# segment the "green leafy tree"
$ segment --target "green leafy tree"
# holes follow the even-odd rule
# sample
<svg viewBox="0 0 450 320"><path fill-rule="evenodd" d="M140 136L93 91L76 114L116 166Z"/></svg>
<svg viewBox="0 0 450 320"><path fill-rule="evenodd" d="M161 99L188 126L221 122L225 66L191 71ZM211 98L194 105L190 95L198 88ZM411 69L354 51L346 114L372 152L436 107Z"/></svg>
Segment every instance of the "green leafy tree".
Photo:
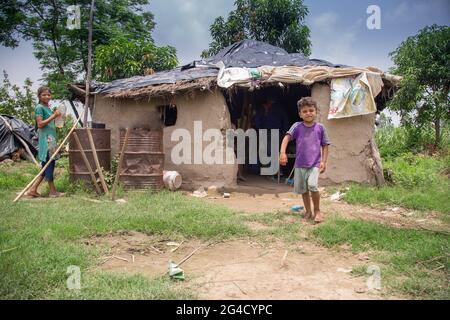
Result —
<svg viewBox="0 0 450 320"><path fill-rule="evenodd" d="M131 39L131 36L120 34L111 40L109 44L97 46L95 54L95 71L101 81L111 81L116 79L125 78L137 75L146 75L163 70L171 69L177 66L178 62L176 55L176 49L170 46L162 47L155 46L154 43L141 39Z"/></svg>
<svg viewBox="0 0 450 320"><path fill-rule="evenodd" d="M25 122L30 124L34 123L33 115L36 102L36 96L32 89L32 81L28 78L26 79L22 88L16 85L11 84L7 73L3 70L3 80L0 86L0 114L12 115L20 119Z"/></svg>
<svg viewBox="0 0 450 320"><path fill-rule="evenodd" d="M54 98L62 98L67 95L66 84L70 82L82 80L87 71L87 47L88 31L87 27L91 0L3 0L0 6L0 44L10 47L16 47L21 39L29 40L33 42L35 56L39 61L44 72L44 79L52 89ZM148 4L149 0L96 0L93 27L93 52L97 46L106 45L118 34L126 34L153 44L151 33L155 25L152 13L142 11L142 6ZM67 8L71 5L79 5L81 13L81 28L72 30L67 29Z"/></svg>
<svg viewBox="0 0 450 320"><path fill-rule="evenodd" d="M402 124L413 129L412 131L426 127L434 126L434 146L438 147L441 141L442 125L448 125L450 120L449 104L450 74L450 27L433 25L420 30L417 35L408 38L394 51L390 53L395 65L392 72L403 76L400 87L389 105L390 108L399 112L402 119Z"/></svg>
<svg viewBox="0 0 450 320"><path fill-rule="evenodd" d="M308 8L303 4L303 0L236 0L235 5L236 9L230 12L226 21L223 17L217 17L210 28L210 32L213 39L209 46L208 50L203 51L202 56L205 58L215 54L221 49L238 41L246 39L252 39L267 42L273 45L283 48L290 53L295 53L300 52L307 56L311 54L310 29L304 24L304 20L308 12Z"/></svg>

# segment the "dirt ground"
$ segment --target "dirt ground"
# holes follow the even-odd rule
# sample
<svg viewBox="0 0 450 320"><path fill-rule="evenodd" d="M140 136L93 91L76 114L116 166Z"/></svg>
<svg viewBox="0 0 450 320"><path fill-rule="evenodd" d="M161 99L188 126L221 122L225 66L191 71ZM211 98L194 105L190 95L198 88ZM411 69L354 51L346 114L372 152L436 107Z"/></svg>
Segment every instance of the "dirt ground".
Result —
<svg viewBox="0 0 450 320"><path fill-rule="evenodd" d="M153 278L167 274L169 260L179 262L197 250L181 267L185 272L187 279L179 284L190 288L197 293L200 299L402 299L387 295L385 291L369 290L366 282L369 276L356 276L351 273L352 268L370 265L370 257L366 254L355 254L346 246L336 249L328 249L308 241L293 244L274 238L272 242L255 239L237 239L216 243L209 243L198 240L187 240L183 242L159 238L136 232L127 232L89 239L87 244L102 245L109 249L108 255L100 259L98 268L105 271L139 273ZM221 193L210 194L202 200L222 204L243 215L252 215L260 213L286 213L284 220L299 224L298 213L289 212L293 205L302 204L301 199L292 193L292 187L257 178L242 184L235 190L227 190L231 196L225 199ZM427 213L426 220L423 213L393 207L377 208L347 204L342 201L331 201L326 189L322 189L322 210L326 217L337 216L375 221L395 227L417 227L427 229L439 229L441 223L437 214ZM249 221L247 226L256 231L263 230L271 227L259 222ZM316 228L314 224L308 224L307 228ZM187 191L186 196L192 196Z"/></svg>
<svg viewBox="0 0 450 320"><path fill-rule="evenodd" d="M260 243L250 239L243 239L214 243L210 243L193 240L183 242L176 251L172 252L178 246L168 246L174 242L169 239L162 239L135 232L120 233L89 239L88 245L102 245L110 249L108 255L100 258L98 268L104 271L139 273L151 278L166 275L169 260L179 262L199 248L192 257L180 266L185 272L187 279L179 284L195 291L200 299L338 299L382 299L389 298L376 291L369 291L366 283L366 277L355 277L350 272L355 265L367 263L367 257L355 255L347 248L343 248L338 251L332 251L307 242L291 245L278 240L270 243Z"/></svg>
<svg viewBox="0 0 450 320"><path fill-rule="evenodd" d="M238 212L249 213L264 213L291 212L291 208L295 205L303 205L302 197L293 193L293 187L282 183L279 184L260 177L251 177L245 182L241 183L237 189L227 191L231 194L229 198L224 198L222 194L211 194L204 198L207 201L222 204ZM439 213L433 212L423 212L392 206L382 206L372 207L360 205L352 205L348 204L343 201L331 201L330 188L319 188L321 195L321 210L326 217L335 216L350 218L355 218L373 221L394 227L402 227L415 228L429 230L440 230L445 228L441 219L439 219Z"/></svg>

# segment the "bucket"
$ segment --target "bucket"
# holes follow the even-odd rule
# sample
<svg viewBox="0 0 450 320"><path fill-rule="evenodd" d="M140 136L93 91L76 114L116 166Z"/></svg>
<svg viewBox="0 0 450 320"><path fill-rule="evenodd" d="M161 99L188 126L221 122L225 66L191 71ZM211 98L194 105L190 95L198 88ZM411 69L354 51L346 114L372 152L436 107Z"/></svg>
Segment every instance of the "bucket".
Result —
<svg viewBox="0 0 450 320"><path fill-rule="evenodd" d="M174 191L180 188L182 183L182 178L180 174L176 171L164 171L163 174L163 179L165 187L172 191Z"/></svg>

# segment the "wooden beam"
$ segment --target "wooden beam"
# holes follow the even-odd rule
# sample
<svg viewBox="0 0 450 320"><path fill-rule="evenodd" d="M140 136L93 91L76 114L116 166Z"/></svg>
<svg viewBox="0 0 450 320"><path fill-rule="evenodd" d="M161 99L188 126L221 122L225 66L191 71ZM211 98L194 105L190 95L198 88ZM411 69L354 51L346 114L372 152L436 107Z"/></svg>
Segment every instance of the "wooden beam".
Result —
<svg viewBox="0 0 450 320"><path fill-rule="evenodd" d="M96 167L97 168L101 184L106 195L107 193L108 195L108 188L105 181L103 174L102 169L99 162L97 153L96 149L91 132L91 128L86 128L90 145ZM86 113L86 108L85 111Z"/></svg>
<svg viewBox="0 0 450 320"><path fill-rule="evenodd" d="M85 100L86 95L86 91L82 89L77 86L72 84L68 84L68 89L78 97L79 97L81 101L81 98L83 103Z"/></svg>
<svg viewBox="0 0 450 320"><path fill-rule="evenodd" d="M92 36L93 22L94 6L95 2L96 1L92 0L90 10L89 22L88 27L88 62L87 67L86 82L85 107L86 111L84 115L84 126L87 127L87 119L88 113L87 111L89 107L90 85L91 78L92 60Z"/></svg>
<svg viewBox="0 0 450 320"><path fill-rule="evenodd" d="M112 198L113 202L115 200L116 192L117 185L120 177L120 172L121 170L124 157L124 152L125 152L128 141L129 133L129 127L128 129L127 127L123 145L121 151L115 177L114 183L112 189Z"/></svg>
<svg viewBox="0 0 450 320"><path fill-rule="evenodd" d="M82 157L91 177L91 179L97 193L100 194L101 194L101 190L97 183L95 175L85 153L78 136L76 132L74 130L73 134L75 141L81 153Z"/></svg>

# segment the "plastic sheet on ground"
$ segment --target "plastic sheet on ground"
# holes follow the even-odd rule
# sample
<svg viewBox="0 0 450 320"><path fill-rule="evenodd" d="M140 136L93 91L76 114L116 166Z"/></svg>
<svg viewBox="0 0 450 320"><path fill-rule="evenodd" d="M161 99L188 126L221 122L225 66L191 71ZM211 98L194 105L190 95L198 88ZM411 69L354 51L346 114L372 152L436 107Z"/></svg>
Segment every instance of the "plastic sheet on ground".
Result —
<svg viewBox="0 0 450 320"><path fill-rule="evenodd" d="M16 138L17 136L21 138L26 142L30 149L33 154L36 155L38 146L38 138L34 127L29 125L18 119L12 116L6 115L0 115L4 118L0 118L0 158L7 156L13 153L19 149L24 147L20 141ZM13 132L11 132L8 127L3 120L4 119L7 121Z"/></svg>
<svg viewBox="0 0 450 320"><path fill-rule="evenodd" d="M179 267L175 262L171 261L169 261L169 274L170 278L180 280L184 280L185 278L184 270Z"/></svg>

